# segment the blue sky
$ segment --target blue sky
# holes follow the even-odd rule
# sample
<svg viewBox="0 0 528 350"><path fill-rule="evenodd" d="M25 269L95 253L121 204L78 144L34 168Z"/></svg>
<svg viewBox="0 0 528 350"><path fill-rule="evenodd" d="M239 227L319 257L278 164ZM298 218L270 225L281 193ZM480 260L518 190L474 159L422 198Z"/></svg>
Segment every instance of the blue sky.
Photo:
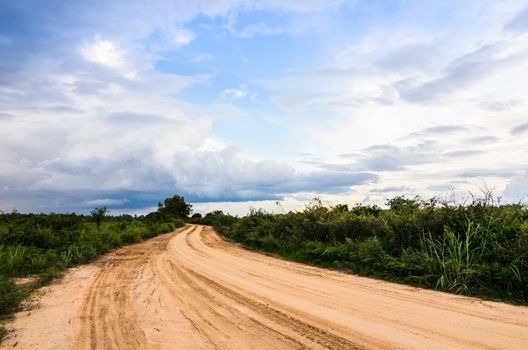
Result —
<svg viewBox="0 0 528 350"><path fill-rule="evenodd" d="M455 191L460 199L486 185L508 201L526 200L528 191L528 9L525 1L276 1L136 1L0 1L0 210L84 212L96 206L106 206L113 212L148 212L164 197L177 193L184 195L199 212L220 209L243 215L252 206L277 211L277 200L286 210L299 208L316 195L328 203L382 203L394 195L448 196Z"/></svg>

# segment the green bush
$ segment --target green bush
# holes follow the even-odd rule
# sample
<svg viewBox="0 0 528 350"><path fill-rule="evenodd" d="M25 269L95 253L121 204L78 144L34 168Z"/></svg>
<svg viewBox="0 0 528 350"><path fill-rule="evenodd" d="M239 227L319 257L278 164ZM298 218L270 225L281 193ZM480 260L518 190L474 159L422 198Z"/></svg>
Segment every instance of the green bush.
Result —
<svg viewBox="0 0 528 350"><path fill-rule="evenodd" d="M21 291L19 291L15 284L4 276L0 276L0 315L4 315L9 313L15 310L18 306L24 295Z"/></svg>

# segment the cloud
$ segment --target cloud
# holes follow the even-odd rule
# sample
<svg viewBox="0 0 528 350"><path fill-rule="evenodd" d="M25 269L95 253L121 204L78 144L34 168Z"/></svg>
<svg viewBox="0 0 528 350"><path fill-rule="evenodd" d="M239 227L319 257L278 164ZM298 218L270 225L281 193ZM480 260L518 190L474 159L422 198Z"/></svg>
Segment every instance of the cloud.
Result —
<svg viewBox="0 0 528 350"><path fill-rule="evenodd" d="M351 163L342 164L324 163L319 166L322 168L337 171L370 171L374 172L397 171L401 171L411 166L435 162L440 160L440 154L434 142L425 142L411 146L399 146L388 144L376 145L363 149L359 155L355 156L355 161ZM352 158L348 156L344 158Z"/></svg>
<svg viewBox="0 0 528 350"><path fill-rule="evenodd" d="M503 192L503 195L505 199L513 201L521 201L526 202L528 195L528 171L523 172L525 173L511 179Z"/></svg>
<svg viewBox="0 0 528 350"><path fill-rule="evenodd" d="M377 193L395 193L408 192L412 192L415 190L411 187L407 186L390 186L388 187L387 187L371 189L370 192Z"/></svg>
<svg viewBox="0 0 528 350"><path fill-rule="evenodd" d="M469 169L462 172L455 173L455 176L465 178L485 178L489 177L510 178L516 176L517 172L510 170L502 170L496 169L498 170L480 169Z"/></svg>
<svg viewBox="0 0 528 350"><path fill-rule="evenodd" d="M97 63L120 71L125 66L125 53L113 42L106 39L99 38L92 42L86 43L80 48L81 56L88 61Z"/></svg>
<svg viewBox="0 0 528 350"><path fill-rule="evenodd" d="M248 94L247 88L244 86L243 86L239 88L232 88L224 89L223 93L227 96L238 99L241 98L246 97Z"/></svg>
<svg viewBox="0 0 528 350"><path fill-rule="evenodd" d="M175 175L177 186L185 190L199 201L253 200L260 199L279 199L285 195L300 192L329 193L346 193L355 185L377 181L377 176L371 173L355 171L299 171L288 165L271 161L252 162L241 158L237 148L228 148L220 152L203 152L195 153L183 152L175 155L175 164L180 164Z"/></svg>
<svg viewBox="0 0 528 350"><path fill-rule="evenodd" d="M475 50L459 57L452 61L440 77L423 82L416 83L409 79L398 82L395 85L399 92L401 98L411 102L425 102L442 98L450 94L457 89L467 86L488 74L499 65L500 60L496 58L503 48L498 44L491 44L482 46Z"/></svg>
<svg viewBox="0 0 528 350"><path fill-rule="evenodd" d="M400 147L388 144L371 146L363 150L364 157L360 162L360 167L373 171L387 171L402 170L409 166L434 162L439 160L439 156L437 150L437 146L436 142L426 141L416 145Z"/></svg>
<svg viewBox="0 0 528 350"><path fill-rule="evenodd" d="M494 143L498 141L499 140L498 137L490 135L485 135L487 136L481 136L470 138L467 141L467 143L472 144L478 144L476 145L483 144Z"/></svg>
<svg viewBox="0 0 528 350"><path fill-rule="evenodd" d="M480 107L485 110L496 112L500 112L509 111L524 104L524 101L520 99L507 99L509 100L501 101L485 101L481 103L480 102Z"/></svg>
<svg viewBox="0 0 528 350"><path fill-rule="evenodd" d="M118 112L120 113L115 113L108 116L106 118L109 122L121 124L171 124L178 123L178 121L170 118L159 115L149 114L143 114L131 112Z"/></svg>
<svg viewBox="0 0 528 350"><path fill-rule="evenodd" d="M450 158L461 158L477 156L482 154L485 152L478 150L460 150L456 151L453 151L444 153L444 156Z"/></svg>
<svg viewBox="0 0 528 350"><path fill-rule="evenodd" d="M115 208L134 208L140 203L146 206L154 206L157 201L174 193L183 194L189 201L196 202L234 201L281 199L288 195L301 192L316 193L348 193L352 187L377 181L377 175L365 172L323 171L299 171L286 164L270 161L255 162L242 158L237 148L227 148L221 151L175 152L172 156L172 161L168 166L164 166L153 158L147 150L136 149L124 157L96 157L73 159L58 159L42 161L37 164L30 163L20 166L9 174L3 173L0 177L0 187L4 200L0 202L6 210L9 202L20 210L34 210L44 204L45 200L38 198L52 195L54 202L53 208L75 208L82 210L103 205ZM95 198L86 200L86 196Z"/></svg>
<svg viewBox="0 0 528 350"><path fill-rule="evenodd" d="M468 130L468 126L458 125L437 125L420 130L420 131L409 134L407 137L426 136L439 136L456 133L463 132Z"/></svg>
<svg viewBox="0 0 528 350"><path fill-rule="evenodd" d="M430 164L436 164L462 158L473 158L485 152L477 149L458 148L467 146L467 136L473 133L477 129L462 125L436 125L413 132L391 143L373 145L362 149L358 152L341 154L337 156L352 162L343 164L319 163L320 168L335 170L359 170L376 172L397 171L404 171L412 167ZM470 140L471 144L494 141L496 139L486 136ZM454 143L452 137L460 138L457 148ZM450 141L455 145L450 145L450 149L446 149L446 141Z"/></svg>
<svg viewBox="0 0 528 350"><path fill-rule="evenodd" d="M179 45L187 45L193 41L196 37L196 35L191 31L186 29L182 29L176 31L172 33L171 41L176 44Z"/></svg>
<svg viewBox="0 0 528 350"><path fill-rule="evenodd" d="M528 123L523 123L525 124L521 124L511 129L511 133L514 135L520 135L528 131Z"/></svg>
<svg viewBox="0 0 528 350"><path fill-rule="evenodd" d="M520 12L510 21L506 24L504 28L507 30L512 31L516 31L520 32L524 31L528 29L528 7L525 8L525 9Z"/></svg>
<svg viewBox="0 0 528 350"><path fill-rule="evenodd" d="M240 30L230 27L230 32L233 36L246 39L255 37L260 36L269 36L281 34L285 31L283 28L275 27L271 27L265 23L256 23L247 26Z"/></svg>
<svg viewBox="0 0 528 350"><path fill-rule="evenodd" d="M125 198L121 199L101 198L97 198L99 199L90 200L85 202L85 203L88 207L107 206L121 206L129 202L129 200Z"/></svg>

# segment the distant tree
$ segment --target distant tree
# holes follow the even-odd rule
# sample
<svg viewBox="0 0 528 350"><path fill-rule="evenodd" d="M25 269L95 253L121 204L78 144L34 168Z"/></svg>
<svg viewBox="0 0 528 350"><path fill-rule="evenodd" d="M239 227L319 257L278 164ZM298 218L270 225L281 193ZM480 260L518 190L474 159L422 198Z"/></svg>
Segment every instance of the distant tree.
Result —
<svg viewBox="0 0 528 350"><path fill-rule="evenodd" d="M336 213L348 212L349 210L348 205L346 204L338 204L332 208L332 211Z"/></svg>
<svg viewBox="0 0 528 350"><path fill-rule="evenodd" d="M199 213L194 213L188 220L188 222L198 224L202 224L202 215Z"/></svg>
<svg viewBox="0 0 528 350"><path fill-rule="evenodd" d="M173 218L187 219L192 211L192 205L185 202L184 197L178 195L174 195L173 197L166 198L163 203L158 203L158 212L166 217Z"/></svg>
<svg viewBox="0 0 528 350"><path fill-rule="evenodd" d="M420 206L420 199L417 195L414 199L409 199L404 196L397 196L393 198L388 200L387 203L391 210L401 213L405 212L409 212L418 209Z"/></svg>
<svg viewBox="0 0 528 350"><path fill-rule="evenodd" d="M107 213L107 208L105 207L101 207L103 208L97 208L93 209L90 213L97 227L101 227L100 226Z"/></svg>

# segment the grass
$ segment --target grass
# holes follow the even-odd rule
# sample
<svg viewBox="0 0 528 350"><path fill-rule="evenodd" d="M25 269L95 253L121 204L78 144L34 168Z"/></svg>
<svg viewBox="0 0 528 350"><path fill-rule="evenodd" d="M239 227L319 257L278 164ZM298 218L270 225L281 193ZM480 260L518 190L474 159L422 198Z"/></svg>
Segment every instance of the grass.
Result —
<svg viewBox="0 0 528 350"><path fill-rule="evenodd" d="M485 244L478 246L474 245L475 237L479 234L480 226L469 222L465 235L458 235L448 228L445 229L445 233L440 240L435 240L430 233L422 237L422 242L423 252L430 264L430 269L434 275L439 276L434 288L450 291L457 293L469 293L471 281L478 278L478 268L477 261L481 260L481 253L486 249Z"/></svg>
<svg viewBox="0 0 528 350"><path fill-rule="evenodd" d="M0 325L0 344L1 342L7 334L7 329L3 326Z"/></svg>
<svg viewBox="0 0 528 350"><path fill-rule="evenodd" d="M14 283L10 280L0 275L0 321L6 318L7 315L16 310L19 304L23 299L26 295L23 290L19 290ZM0 343L7 333L5 326L0 325Z"/></svg>

